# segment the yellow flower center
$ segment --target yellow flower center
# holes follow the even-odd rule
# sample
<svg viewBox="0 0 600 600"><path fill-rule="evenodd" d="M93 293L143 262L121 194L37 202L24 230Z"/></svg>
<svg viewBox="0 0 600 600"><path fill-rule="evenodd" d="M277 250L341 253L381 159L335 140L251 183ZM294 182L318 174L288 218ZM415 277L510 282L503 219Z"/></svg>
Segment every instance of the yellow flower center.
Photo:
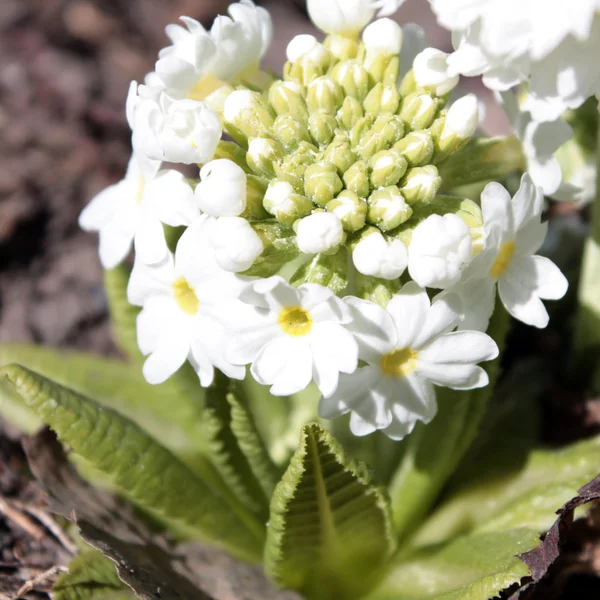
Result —
<svg viewBox="0 0 600 600"><path fill-rule="evenodd" d="M312 328L312 319L309 313L299 306L293 306L282 309L279 315L278 322L283 331L287 334L293 336L303 336L308 334Z"/></svg>
<svg viewBox="0 0 600 600"><path fill-rule="evenodd" d="M497 279L506 271L513 257L515 249L515 242L511 241L503 245L500 249L490 272L493 277Z"/></svg>
<svg viewBox="0 0 600 600"><path fill-rule="evenodd" d="M188 93L188 98L193 100L200 101L204 100L211 94L223 86L223 82L219 80L211 74L208 74L203 77L192 87Z"/></svg>
<svg viewBox="0 0 600 600"><path fill-rule="evenodd" d="M190 285L185 278L178 278L173 284L174 295L181 310L190 315L194 315L197 313L199 306L199 300L194 290Z"/></svg>
<svg viewBox="0 0 600 600"><path fill-rule="evenodd" d="M410 374L416 369L418 357L418 353L409 348L395 350L383 356L381 362L381 366L384 373L389 376L398 377L404 377Z"/></svg>
<svg viewBox="0 0 600 600"><path fill-rule="evenodd" d="M136 200L137 204L141 204L144 195L145 189L145 181L144 177L139 177L138 189L137 194Z"/></svg>

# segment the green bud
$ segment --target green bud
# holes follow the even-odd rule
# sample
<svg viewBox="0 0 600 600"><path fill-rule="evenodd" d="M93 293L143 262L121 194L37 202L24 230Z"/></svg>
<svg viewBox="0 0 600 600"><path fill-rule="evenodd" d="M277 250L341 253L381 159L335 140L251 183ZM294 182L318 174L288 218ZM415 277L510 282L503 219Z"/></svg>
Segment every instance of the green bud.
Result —
<svg viewBox="0 0 600 600"><path fill-rule="evenodd" d="M472 94L468 94L453 103L447 111L445 121L440 133L434 136L435 152L435 157L437 161L441 160L456 152L465 146L473 136L477 128L479 121L479 111L477 98Z"/></svg>
<svg viewBox="0 0 600 600"><path fill-rule="evenodd" d="M346 248L342 246L333 254L318 254L306 263L302 265L298 271L291 277L290 283L295 286L299 286L305 283L315 283L331 289L336 294L341 294L347 286L348 282L348 253Z"/></svg>
<svg viewBox="0 0 600 600"><path fill-rule="evenodd" d="M347 131L350 131L358 122L365 115L361 103L355 98L349 96L344 99L343 104L336 116L336 118L340 126Z"/></svg>
<svg viewBox="0 0 600 600"><path fill-rule="evenodd" d="M400 291L401 287L400 279L388 280L367 276L357 272L355 278L356 295L360 298L376 303L385 308L386 308L390 300Z"/></svg>
<svg viewBox="0 0 600 600"><path fill-rule="evenodd" d="M340 85L334 81L329 77L319 77L310 83L307 90L307 104L311 113L323 113L334 116L342 105L344 98L344 92Z"/></svg>
<svg viewBox="0 0 600 600"><path fill-rule="evenodd" d="M288 151L294 151L302 141L310 142L311 138L306 124L297 120L290 116L285 116L281 115L276 118L272 128L273 133Z"/></svg>
<svg viewBox="0 0 600 600"><path fill-rule="evenodd" d="M370 87L369 74L361 64L356 61L345 61L337 64L331 72L331 76L336 82L340 84L344 91L345 95L353 97L361 101L367 96Z"/></svg>
<svg viewBox="0 0 600 600"><path fill-rule="evenodd" d="M287 82L294 82L302 85L306 85L325 74L327 69L314 63L303 61L302 60L296 63L286 62L284 66L284 80Z"/></svg>
<svg viewBox="0 0 600 600"><path fill-rule="evenodd" d="M402 99L399 115L406 127L409 131L420 130L428 128L434 120L438 109L438 102L427 93L416 92Z"/></svg>
<svg viewBox="0 0 600 600"><path fill-rule="evenodd" d="M338 169L338 173L343 174L356 162L357 157L352 150L348 139L342 135L337 135L324 152L324 159L329 162L335 164Z"/></svg>
<svg viewBox="0 0 600 600"><path fill-rule="evenodd" d="M359 48L359 43L358 39L340 34L331 34L324 40L323 44L331 53L334 57L341 61L353 59L358 56Z"/></svg>
<svg viewBox="0 0 600 600"><path fill-rule="evenodd" d="M368 200L368 205L367 221L381 230L385 232L393 229L408 220L411 216L413 212L404 199L399 189L395 186L391 186L386 188L378 190L372 193Z"/></svg>
<svg viewBox="0 0 600 600"><path fill-rule="evenodd" d="M305 194L317 204L323 207L339 193L343 188L343 184L337 172L337 167L332 163L325 161L310 165L306 170L304 176L304 182Z"/></svg>
<svg viewBox="0 0 600 600"><path fill-rule="evenodd" d="M275 140L267 138L254 138L249 141L248 151L246 155L246 159L249 166L255 173L265 176L271 176L275 175L275 171L273 163L281 159L285 156L285 151L281 143Z"/></svg>
<svg viewBox="0 0 600 600"><path fill-rule="evenodd" d="M268 214L264 208L263 204L264 198L267 188L267 181L254 175L248 175L246 188L247 194L247 203L245 211L241 216L247 219L264 219L268 217Z"/></svg>
<svg viewBox="0 0 600 600"><path fill-rule="evenodd" d="M394 114L398 109L400 101L400 96L395 86L384 86L383 83L378 83L368 94L364 102L364 108L368 114L376 115L387 114Z"/></svg>
<svg viewBox="0 0 600 600"><path fill-rule="evenodd" d="M365 224L368 206L366 200L360 198L353 192L349 190L344 190L335 198L326 204L326 209L337 216L342 223L344 230L350 232L354 232L363 228Z"/></svg>
<svg viewBox="0 0 600 600"><path fill-rule="evenodd" d="M355 147L359 144L361 139L363 138L373 125L376 119L371 115L366 115L358 120L354 126L350 131L350 141L352 146Z"/></svg>
<svg viewBox="0 0 600 600"><path fill-rule="evenodd" d="M312 202L300 193L292 181L279 178L271 181L266 191L263 202L263 206L268 213L274 216L277 220L285 225L290 226L298 219L310 214L313 208Z"/></svg>
<svg viewBox="0 0 600 600"><path fill-rule="evenodd" d="M242 167L246 171L250 170L246 160L246 154L243 148L238 144L234 142L226 141L221 140L218 145L213 160L220 159L228 159Z"/></svg>
<svg viewBox="0 0 600 600"><path fill-rule="evenodd" d="M270 89L268 94L269 102L274 109L277 115L290 115L300 121L308 121L308 110L302 94L302 86L289 82L276 82Z"/></svg>
<svg viewBox="0 0 600 600"><path fill-rule="evenodd" d="M302 141L294 153L285 156L282 162L274 164L277 175L283 173L287 175L302 179L306 168L315 163L319 154L318 150L313 144Z"/></svg>
<svg viewBox="0 0 600 600"><path fill-rule="evenodd" d="M314 141L321 147L327 146L333 139L338 126L337 120L332 115L321 113L315 113L310 116L308 124L309 124L309 131Z"/></svg>
<svg viewBox="0 0 600 600"><path fill-rule="evenodd" d="M268 137L274 122L275 117L268 103L259 93L248 90L236 90L225 101L223 120L226 131L237 141L245 145L248 138L259 137Z"/></svg>
<svg viewBox="0 0 600 600"><path fill-rule="evenodd" d="M418 86L415 79L413 68L403 78L399 88L399 92L402 97L406 97L412 94L417 90Z"/></svg>
<svg viewBox="0 0 600 600"><path fill-rule="evenodd" d="M369 162L371 173L370 179L372 187L378 188L383 187L388 187L397 184L405 173L407 169L407 162L402 156L398 150L392 149L379 152L372 157Z"/></svg>
<svg viewBox="0 0 600 600"><path fill-rule="evenodd" d="M408 170L406 174L399 183L400 190L407 203L411 205L417 202L427 203L432 201L435 197L442 183L442 180L436 167L432 165L427 165L423 167L416 167Z"/></svg>
<svg viewBox="0 0 600 600"><path fill-rule="evenodd" d="M295 235L292 229L281 224L275 221L260 221L251 223L251 225L262 241L264 249L263 253L257 258L253 265L244 275L262 277L269 277L277 273L283 266L296 258L299 253L295 240Z"/></svg>
<svg viewBox="0 0 600 600"><path fill-rule="evenodd" d="M358 196L362 198L366 198L370 191L370 186L367 162L361 160L353 164L343 175L343 179L347 189L353 192Z"/></svg>
<svg viewBox="0 0 600 600"><path fill-rule="evenodd" d="M363 159L367 160L380 151L388 149L402 137L404 132L404 128L401 119L396 115L386 115L378 118L367 133L365 133L356 147L356 151Z"/></svg>
<svg viewBox="0 0 600 600"><path fill-rule="evenodd" d="M415 167L424 165L429 163L433 155L434 149L433 137L430 130L419 130L410 132L394 146L402 155L406 160L410 167Z"/></svg>

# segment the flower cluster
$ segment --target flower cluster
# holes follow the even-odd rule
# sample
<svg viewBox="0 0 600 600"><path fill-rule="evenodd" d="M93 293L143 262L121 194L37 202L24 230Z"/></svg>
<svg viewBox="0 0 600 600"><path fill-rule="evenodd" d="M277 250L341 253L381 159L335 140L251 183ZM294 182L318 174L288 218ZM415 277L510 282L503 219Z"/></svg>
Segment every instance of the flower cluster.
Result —
<svg viewBox="0 0 600 600"><path fill-rule="evenodd" d="M216 368L233 379L244 379L248 364L253 377L276 395L293 395L314 382L322 394L319 410L325 419L351 412L351 430L358 436L380 429L396 440L410 432L417 421L428 422L436 413L435 385L462 390L485 386L489 379L478 363L496 358L499 349L486 332L498 286L500 299L515 318L542 328L549 318L540 299L557 299L566 292L566 280L551 262L535 255L547 232L541 221L543 193L526 174L514 199L497 183L485 188L481 203L440 193L443 183L438 167L468 144L478 125L478 102L472 94L449 104L449 94L459 82L446 53L413 45L419 33L385 18L369 23L378 9L387 14L401 2L308 2L315 23L330 35L323 42L304 34L289 43L283 80L273 80L258 64L272 36L269 14L248 0L230 6L230 17L219 17L209 32L191 18L166 30L173 44L165 49L143 85L132 84L127 106L134 152L125 180L100 193L81 214L81 226L100 233L100 257L107 270L120 264L135 245L135 261L128 288L129 302L142 308L137 324L146 380L155 384L165 381L187 361L193 366L203 386L211 386ZM166 163L199 166L199 177L191 181Z"/></svg>

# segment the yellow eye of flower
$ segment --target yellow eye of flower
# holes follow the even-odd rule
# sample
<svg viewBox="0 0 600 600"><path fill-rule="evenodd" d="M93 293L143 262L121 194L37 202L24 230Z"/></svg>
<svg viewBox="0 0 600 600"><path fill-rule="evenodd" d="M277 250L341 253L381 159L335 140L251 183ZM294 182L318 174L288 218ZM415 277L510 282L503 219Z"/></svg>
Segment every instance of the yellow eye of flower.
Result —
<svg viewBox="0 0 600 600"><path fill-rule="evenodd" d="M282 309L279 315L278 322L283 331L287 334L293 336L303 336L309 334L312 328L312 319L309 313L299 306L293 306Z"/></svg>
<svg viewBox="0 0 600 600"><path fill-rule="evenodd" d="M497 279L506 271L513 257L515 249L515 242L511 241L503 245L500 249L490 272L493 277Z"/></svg>
<svg viewBox="0 0 600 600"><path fill-rule="evenodd" d="M414 371L416 367L418 358L418 353L409 348L395 350L383 356L381 362L381 366L384 373L389 376L400 377L405 377Z"/></svg>
<svg viewBox="0 0 600 600"><path fill-rule="evenodd" d="M195 292L185 278L178 278L173 284L174 294L178 304L182 311L189 315L194 315L197 313L199 306L199 301Z"/></svg>

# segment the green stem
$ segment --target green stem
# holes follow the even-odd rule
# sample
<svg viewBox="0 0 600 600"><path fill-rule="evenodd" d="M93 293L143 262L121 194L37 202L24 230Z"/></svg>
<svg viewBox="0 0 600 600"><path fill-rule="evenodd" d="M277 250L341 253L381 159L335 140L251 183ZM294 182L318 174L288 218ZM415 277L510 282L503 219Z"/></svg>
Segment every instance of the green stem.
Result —
<svg viewBox="0 0 600 600"><path fill-rule="evenodd" d="M520 140L514 136L509 137L478 138L469 143L464 149L454 155L439 166L439 171L443 181L442 192L458 187L488 181L501 181L513 172L526 169L526 160Z"/></svg>
<svg viewBox="0 0 600 600"><path fill-rule="evenodd" d="M590 237L587 239L584 251L578 295L578 310L574 346L574 352L577 368L580 374L584 376L592 375L599 365L600 347L600 128L597 137L597 151L596 155L597 167L596 197L592 206L592 217ZM595 378L600 381L600 376Z"/></svg>
<svg viewBox="0 0 600 600"><path fill-rule="evenodd" d="M457 391L444 388L437 388L439 409L435 419L430 424L418 426L407 440L407 447L401 463L390 484L390 494L396 530L404 545L434 504L442 489L473 442L477 434L500 370L500 357L484 365L490 379L489 385L484 388L467 391ZM509 315L498 302L487 333L496 341L502 352L510 321Z"/></svg>

